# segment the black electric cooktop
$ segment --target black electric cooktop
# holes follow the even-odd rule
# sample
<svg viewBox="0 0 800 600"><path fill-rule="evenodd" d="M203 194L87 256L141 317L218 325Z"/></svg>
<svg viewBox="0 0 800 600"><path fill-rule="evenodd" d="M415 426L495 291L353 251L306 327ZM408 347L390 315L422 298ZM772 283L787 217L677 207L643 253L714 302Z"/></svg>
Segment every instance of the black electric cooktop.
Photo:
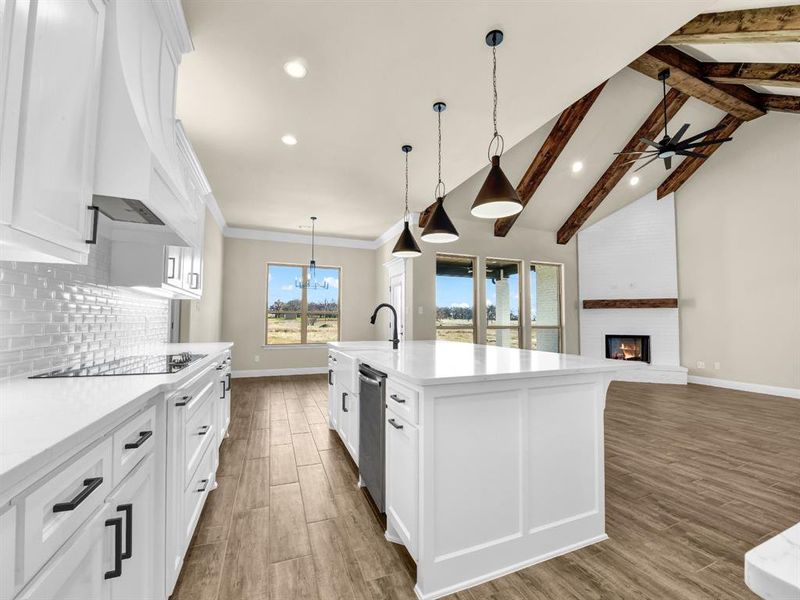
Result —
<svg viewBox="0 0 800 600"><path fill-rule="evenodd" d="M96 376L111 376L161 374L171 374L181 370L197 360L204 358L207 355L201 354L181 353L179 354L164 354L136 355L124 357L101 363L92 363L62 368L36 375L29 378L87 377Z"/></svg>

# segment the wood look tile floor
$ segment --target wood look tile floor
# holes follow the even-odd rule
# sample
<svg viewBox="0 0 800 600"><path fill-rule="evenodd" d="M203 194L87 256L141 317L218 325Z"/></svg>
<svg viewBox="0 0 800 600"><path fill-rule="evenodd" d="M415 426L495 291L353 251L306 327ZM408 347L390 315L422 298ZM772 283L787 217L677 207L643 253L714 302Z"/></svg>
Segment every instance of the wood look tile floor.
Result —
<svg viewBox="0 0 800 600"><path fill-rule="evenodd" d="M609 390L606 413L606 507L608 540L448 597L453 600L756 598L743 583L743 556L747 550L800 520L800 401L707 387L614 383ZM210 494L172 600L400 600L413 598L414 565L402 548L386 541L366 499L356 486L357 474L341 444L325 423L327 392L325 376L233 380L231 435L222 445L217 490Z"/></svg>

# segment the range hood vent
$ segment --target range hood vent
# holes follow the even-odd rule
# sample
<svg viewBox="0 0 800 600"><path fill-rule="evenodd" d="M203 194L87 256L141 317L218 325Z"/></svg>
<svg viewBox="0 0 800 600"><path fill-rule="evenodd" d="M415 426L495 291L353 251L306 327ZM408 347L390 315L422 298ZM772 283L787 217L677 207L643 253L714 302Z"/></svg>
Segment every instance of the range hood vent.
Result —
<svg viewBox="0 0 800 600"><path fill-rule="evenodd" d="M142 201L133 199L106 196L102 195L93 195L92 205L98 208L101 213L113 221L143 224L158 225L164 225L164 222L155 215Z"/></svg>

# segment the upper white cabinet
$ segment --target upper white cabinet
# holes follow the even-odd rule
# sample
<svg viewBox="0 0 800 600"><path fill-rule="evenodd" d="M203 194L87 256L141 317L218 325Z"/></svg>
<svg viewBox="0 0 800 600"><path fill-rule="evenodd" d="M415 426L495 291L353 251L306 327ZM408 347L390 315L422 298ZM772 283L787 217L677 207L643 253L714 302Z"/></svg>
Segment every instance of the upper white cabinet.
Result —
<svg viewBox="0 0 800 600"><path fill-rule="evenodd" d="M94 175L98 105L106 7L104 0L50 0L43 2L28 0L4 0L0 5L0 40L0 166L0 252L4 260L34 260L86 264L95 214L91 209Z"/></svg>

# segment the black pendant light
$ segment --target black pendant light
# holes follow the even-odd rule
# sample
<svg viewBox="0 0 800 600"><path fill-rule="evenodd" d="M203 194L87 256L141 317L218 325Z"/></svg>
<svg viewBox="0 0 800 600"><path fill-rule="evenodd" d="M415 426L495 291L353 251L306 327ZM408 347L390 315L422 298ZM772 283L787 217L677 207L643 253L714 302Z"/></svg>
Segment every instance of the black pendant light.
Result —
<svg viewBox="0 0 800 600"><path fill-rule="evenodd" d="M446 108L446 104L440 101L433 104L433 110L437 113L438 121L438 182L435 191L436 204L421 235L422 241L433 243L446 243L456 241L459 237L458 232L446 212L443 203L446 193L446 189L441 174L442 158L442 141L441 114Z"/></svg>
<svg viewBox="0 0 800 600"><path fill-rule="evenodd" d="M405 154L405 202L403 230L400 235L392 251L393 256L401 258L412 258L420 256L422 253L411 232L409 226L408 195L408 153L412 150L412 146L408 145L403 145L402 150Z"/></svg>
<svg viewBox="0 0 800 600"><path fill-rule="evenodd" d="M522 211L523 205L518 194L503 172L500 166L500 160L504 147L504 141L497 129L497 72L496 48L503 40L503 32L498 30L493 30L486 35L486 44L492 48L493 69L492 74L493 100L493 136L489 146L489 155L491 167L488 175L471 207L471 214L476 217L490 219L502 218L514 215ZM493 155L492 147L496 147Z"/></svg>

